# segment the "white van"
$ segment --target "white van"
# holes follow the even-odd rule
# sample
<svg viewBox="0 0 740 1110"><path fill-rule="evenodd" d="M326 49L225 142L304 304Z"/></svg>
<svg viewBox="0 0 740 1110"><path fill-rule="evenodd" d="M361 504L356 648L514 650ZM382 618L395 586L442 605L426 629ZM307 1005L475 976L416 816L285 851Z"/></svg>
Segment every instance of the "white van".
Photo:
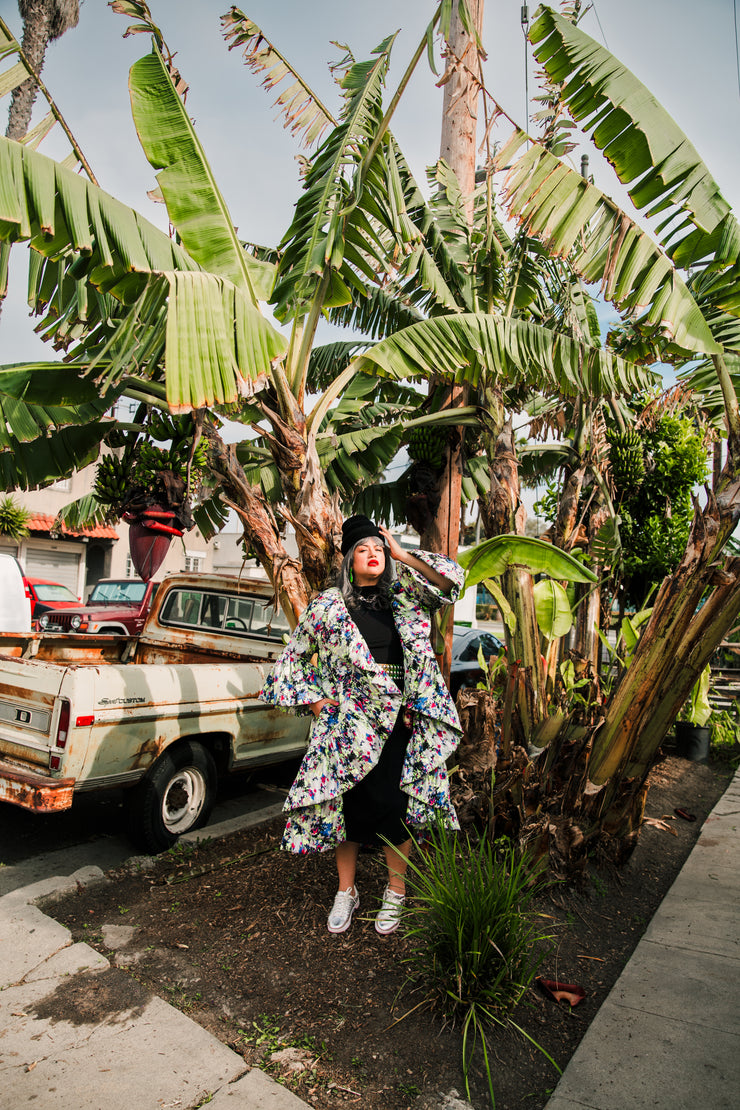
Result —
<svg viewBox="0 0 740 1110"><path fill-rule="evenodd" d="M31 632L31 604L26 592L20 565L14 556L6 553L0 553L0 632Z"/></svg>

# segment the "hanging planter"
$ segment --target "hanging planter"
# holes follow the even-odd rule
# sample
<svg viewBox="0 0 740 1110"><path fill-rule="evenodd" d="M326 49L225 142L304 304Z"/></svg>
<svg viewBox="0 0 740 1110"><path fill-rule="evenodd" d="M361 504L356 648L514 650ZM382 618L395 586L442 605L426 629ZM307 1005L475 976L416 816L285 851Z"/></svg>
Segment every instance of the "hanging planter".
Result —
<svg viewBox="0 0 740 1110"><path fill-rule="evenodd" d="M175 526L176 514L160 507L153 507L135 515L126 513L125 518L129 523L129 548L133 565L138 575L147 583L154 576L167 555L173 536L182 537L183 531Z"/></svg>

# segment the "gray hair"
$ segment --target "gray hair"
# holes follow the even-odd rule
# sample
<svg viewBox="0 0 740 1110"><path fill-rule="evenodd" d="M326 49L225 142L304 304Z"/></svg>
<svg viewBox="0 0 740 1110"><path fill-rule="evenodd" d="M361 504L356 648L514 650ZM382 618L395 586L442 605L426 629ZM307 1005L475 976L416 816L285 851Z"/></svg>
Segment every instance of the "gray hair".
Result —
<svg viewBox="0 0 740 1110"><path fill-rule="evenodd" d="M335 584L341 593L348 608L357 608L360 603L355 583L351 582L350 573L353 567L354 554L357 547L367 542L367 537L359 540L352 546L344 557L336 578ZM383 549L385 557L385 566L377 584L378 596L371 603L363 602L366 608L377 609L390 609L390 588L395 576L394 564L387 547L379 537L369 537L378 540Z"/></svg>

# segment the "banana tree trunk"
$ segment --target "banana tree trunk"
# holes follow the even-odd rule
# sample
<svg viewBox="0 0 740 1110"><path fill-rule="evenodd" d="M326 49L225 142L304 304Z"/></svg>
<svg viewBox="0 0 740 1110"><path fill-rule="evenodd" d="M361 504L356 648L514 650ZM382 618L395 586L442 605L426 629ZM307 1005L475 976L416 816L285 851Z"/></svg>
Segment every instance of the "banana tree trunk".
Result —
<svg viewBox="0 0 740 1110"><path fill-rule="evenodd" d="M716 498L711 495L704 511L697 508L687 549L677 570L664 580L634 655L607 701L545 719L537 737L541 753L523 775L522 803L517 804L512 789L493 795L494 817L519 830L520 839L536 851L548 854L555 871L570 873L585 861L588 849L598 844L599 853L622 863L635 844L644 811L647 778L663 740L695 682L740 613L740 557L720 558L720 551L734 527L740 508L740 482L728 469Z"/></svg>
<svg viewBox="0 0 740 1110"><path fill-rule="evenodd" d="M679 568L662 583L650 618L631 661L606 705L603 721L591 727L581 750L590 752L581 781L581 798L569 812L576 815L586 844L598 837L616 862L621 862L633 848L642 818L646 793L646 780L663 739L712 654L740 614L740 558L731 558L718 565L717 556L735 516L730 509L733 494L726 495L710 502L703 512L697 510L688 546ZM554 751L548 753L547 763L556 770L556 779L563 781L564 767L557 740ZM712 592L699 608L705 589L713 586Z"/></svg>
<svg viewBox="0 0 740 1110"><path fill-rule="evenodd" d="M515 628L512 633L506 625L505 631L510 674L515 667L517 676L513 697L513 707L522 731L518 743L528 743L542 718L545 692L545 669L540 648L540 636L536 618L532 578L529 573L519 567L511 567L502 577L502 590L516 618ZM527 513L521 502L517 462L512 420L508 418L501 429L489 454L491 459L489 496L480 506L485 532L488 537L513 533L523 534ZM496 401L488 405L489 411L497 411Z"/></svg>
<svg viewBox="0 0 740 1110"><path fill-rule="evenodd" d="M705 666L740 611L740 558L729 559L721 570L711 562L702 546L691 544L678 571L665 580L658 594L650 620L641 637L633 658L608 703L604 722L595 739L589 769L590 781L601 786L620 770L627 778L642 774ZM721 581L698 612L698 605L707 586L721 577Z"/></svg>
<svg viewBox="0 0 740 1110"><path fill-rule="evenodd" d="M598 633L601 622L601 593L598 586L584 584L577 588L578 600L574 652L579 662L577 669L581 668L598 677L599 669L600 640ZM588 521L588 534L589 550L593 549L594 540L609 516L602 503L601 494L597 493ZM600 579L602 569L601 565L592 558L591 569Z"/></svg>
<svg viewBox="0 0 740 1110"><path fill-rule="evenodd" d="M290 556L284 545L277 522L261 491L250 483L237 459L233 445L226 445L216 431L207 422L202 430L209 443L209 460L212 470L220 477L226 501L240 518L248 548L252 549L268 575L280 604L291 626L295 627L299 616L308 603L310 592L301 564Z"/></svg>
<svg viewBox="0 0 740 1110"><path fill-rule="evenodd" d="M263 405L262 409L272 424L273 434L266 437L280 477L286 504L281 505L280 514L293 525L305 577L310 588L316 590L324 587L331 572L341 559L341 517L337 500L330 497L325 487L314 438L306 432L305 419L301 418L290 423Z"/></svg>

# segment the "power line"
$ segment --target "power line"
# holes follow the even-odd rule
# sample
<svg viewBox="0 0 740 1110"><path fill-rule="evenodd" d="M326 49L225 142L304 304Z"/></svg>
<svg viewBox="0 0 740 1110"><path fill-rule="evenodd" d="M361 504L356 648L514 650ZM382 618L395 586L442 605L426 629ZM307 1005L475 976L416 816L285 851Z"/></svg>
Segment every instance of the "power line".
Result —
<svg viewBox="0 0 740 1110"><path fill-rule="evenodd" d="M737 0L733 0L734 27L735 31L736 64L736 68L738 79L738 90L740 94L740 50L738 42L738 13Z"/></svg>
<svg viewBox="0 0 740 1110"><path fill-rule="evenodd" d="M602 26L596 6L595 0L592 0L591 6L597 21L605 46L608 51L609 48L608 43Z"/></svg>

